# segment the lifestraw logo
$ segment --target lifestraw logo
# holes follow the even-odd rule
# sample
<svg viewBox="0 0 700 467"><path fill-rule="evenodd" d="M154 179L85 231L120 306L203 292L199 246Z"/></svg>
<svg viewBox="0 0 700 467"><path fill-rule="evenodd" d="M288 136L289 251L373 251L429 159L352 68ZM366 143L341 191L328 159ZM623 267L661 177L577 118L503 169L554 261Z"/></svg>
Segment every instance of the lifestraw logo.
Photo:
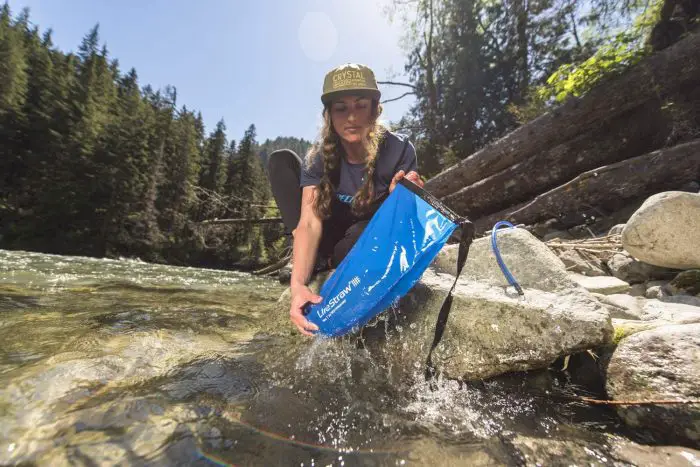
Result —
<svg viewBox="0 0 700 467"><path fill-rule="evenodd" d="M361 283L359 276L354 276L348 283L340 292L329 301L327 305L322 308L318 313L319 318L323 318L334 306L340 302L355 288Z"/></svg>

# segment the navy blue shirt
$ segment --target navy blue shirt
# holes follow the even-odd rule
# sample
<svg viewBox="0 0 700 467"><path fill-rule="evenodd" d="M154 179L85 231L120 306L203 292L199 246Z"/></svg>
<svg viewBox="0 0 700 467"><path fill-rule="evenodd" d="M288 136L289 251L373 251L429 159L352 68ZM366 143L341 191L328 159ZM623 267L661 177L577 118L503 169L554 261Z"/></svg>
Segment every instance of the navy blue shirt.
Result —
<svg viewBox="0 0 700 467"><path fill-rule="evenodd" d="M400 170L404 170L406 174L413 170L417 170L417 159L414 145L405 137L391 132L387 132L384 140L380 147L374 175L375 199L387 192L394 175ZM339 185L336 190L336 195L339 200L347 204L351 203L352 199L364 183L366 163L354 164L346 162L345 157L341 157L341 165ZM316 155L310 166L305 163L301 174L300 187L319 185L323 174L323 163L321 155Z"/></svg>

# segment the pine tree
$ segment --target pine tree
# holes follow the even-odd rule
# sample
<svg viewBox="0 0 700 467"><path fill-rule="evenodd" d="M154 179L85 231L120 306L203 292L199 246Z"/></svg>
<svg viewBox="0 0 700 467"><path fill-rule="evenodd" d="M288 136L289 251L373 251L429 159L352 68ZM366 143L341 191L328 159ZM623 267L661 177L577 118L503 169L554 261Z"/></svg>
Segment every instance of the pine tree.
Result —
<svg viewBox="0 0 700 467"><path fill-rule="evenodd" d="M0 148L0 213L7 212L3 216L17 213L12 198L20 187L19 180L26 170L21 143L21 130L25 123L24 104L28 87L27 62L27 54L23 39L26 33L28 13L26 9L21 18L13 24L10 12L9 5L5 2L0 13L0 140L2 144Z"/></svg>
<svg viewBox="0 0 700 467"><path fill-rule="evenodd" d="M226 127L222 118L217 124L215 131L210 135L205 144L204 153L205 160L202 169L200 180L200 186L205 189L215 193L221 193L226 175L224 161L227 143L226 138Z"/></svg>
<svg viewBox="0 0 700 467"><path fill-rule="evenodd" d="M155 116L152 108L143 99L138 87L136 70L132 69L119 83L116 111L106 129L100 159L106 162L109 169L109 175L103 182L109 188L110 198L107 204L102 224L102 242L103 254L112 256L121 254L144 255L153 245L154 232L150 212L144 209L147 198L152 168L153 138Z"/></svg>

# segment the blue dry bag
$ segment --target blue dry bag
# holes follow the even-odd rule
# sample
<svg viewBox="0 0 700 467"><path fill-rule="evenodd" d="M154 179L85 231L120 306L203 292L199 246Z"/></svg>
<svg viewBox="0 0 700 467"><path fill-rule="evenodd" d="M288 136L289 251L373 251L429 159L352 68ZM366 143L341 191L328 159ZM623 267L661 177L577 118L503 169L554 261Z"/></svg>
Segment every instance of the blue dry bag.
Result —
<svg viewBox="0 0 700 467"><path fill-rule="evenodd" d="M473 236L473 227L471 223L455 214L429 193L411 182L403 179L381 205L351 250L319 291L324 300L318 304L308 304L305 308L306 318L318 326L321 334L328 336L338 336L360 327L404 296L415 284L457 227L462 227L457 276L460 272ZM449 312L454 283L438 317L435 346L439 340Z"/></svg>

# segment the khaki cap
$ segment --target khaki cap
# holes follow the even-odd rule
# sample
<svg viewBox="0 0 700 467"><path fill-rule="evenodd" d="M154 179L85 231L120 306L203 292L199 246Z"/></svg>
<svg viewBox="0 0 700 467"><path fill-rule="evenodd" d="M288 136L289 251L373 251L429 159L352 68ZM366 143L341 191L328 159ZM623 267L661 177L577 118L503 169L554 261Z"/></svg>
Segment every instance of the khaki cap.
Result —
<svg viewBox="0 0 700 467"><path fill-rule="evenodd" d="M351 94L364 94L369 96L378 100L381 94L378 88L374 73L369 67L360 64L348 63L335 68L326 74L321 99L324 105L328 105L333 97Z"/></svg>

